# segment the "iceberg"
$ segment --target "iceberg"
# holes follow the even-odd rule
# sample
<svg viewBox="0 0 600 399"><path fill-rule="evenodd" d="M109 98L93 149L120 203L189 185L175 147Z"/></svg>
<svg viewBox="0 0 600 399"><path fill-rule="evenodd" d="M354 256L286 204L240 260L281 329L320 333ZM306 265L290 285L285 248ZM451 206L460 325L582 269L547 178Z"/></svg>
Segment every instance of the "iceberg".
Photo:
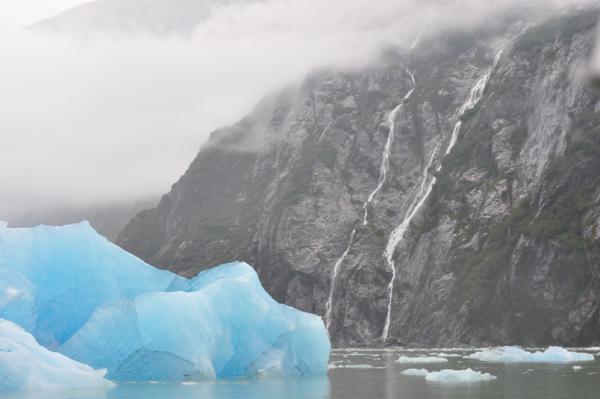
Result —
<svg viewBox="0 0 600 399"><path fill-rule="evenodd" d="M62 354L52 352L38 344L32 335L13 323L6 320L0 320L0 390L42 390L70 388L83 389L103 389L112 387L114 384L104 378L107 370L95 370L88 366L70 359Z"/></svg>
<svg viewBox="0 0 600 399"><path fill-rule="evenodd" d="M436 356L434 357L429 357L425 356L421 357L414 357L400 356L396 361L397 363L408 364L423 364L440 363L444 363L448 362L448 359L441 357Z"/></svg>
<svg viewBox="0 0 600 399"><path fill-rule="evenodd" d="M544 351L538 351L530 352L518 347L512 347L506 346L504 347L480 351L465 357L468 358L485 362L508 363L570 363L594 361L593 354L573 352L561 347L550 347Z"/></svg>
<svg viewBox="0 0 600 399"><path fill-rule="evenodd" d="M254 269L245 263L230 263L201 273L191 280L153 267L109 242L85 223L60 227L39 226L31 229L15 229L0 225L0 317L12 321L31 333L41 345L97 369L108 369L107 377L113 380L156 381L190 381L207 378L223 378L269 374L274 375L313 375L326 373L330 349L328 334L320 318L278 303L264 290Z"/></svg>

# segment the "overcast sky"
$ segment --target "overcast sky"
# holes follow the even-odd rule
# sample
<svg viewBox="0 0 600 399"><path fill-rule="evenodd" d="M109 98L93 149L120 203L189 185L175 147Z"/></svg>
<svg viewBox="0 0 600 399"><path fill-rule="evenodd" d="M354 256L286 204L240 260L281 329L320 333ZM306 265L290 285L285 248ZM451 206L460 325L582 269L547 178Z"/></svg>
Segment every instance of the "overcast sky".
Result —
<svg viewBox="0 0 600 399"><path fill-rule="evenodd" d="M54 15L75 5L86 2L82 0L0 0L0 24L16 27L29 25L41 19L49 17Z"/></svg>
<svg viewBox="0 0 600 399"><path fill-rule="evenodd" d="M63 37L42 37L17 29L80 2L71 0L0 0L0 200L0 219L9 219L14 213L50 208L59 205L92 205L165 193L185 170L210 132L220 126L234 123L251 109L266 92L301 79L309 71L320 66L357 67L373 58L381 46L391 44L406 46L419 34L449 24L463 26L479 22L500 6L519 2L515 0L498 0L492 3L480 0L266 0L258 4L246 4L222 8L200 27L190 40L130 37L125 40L101 38L83 43ZM543 0L544 6L561 0Z"/></svg>

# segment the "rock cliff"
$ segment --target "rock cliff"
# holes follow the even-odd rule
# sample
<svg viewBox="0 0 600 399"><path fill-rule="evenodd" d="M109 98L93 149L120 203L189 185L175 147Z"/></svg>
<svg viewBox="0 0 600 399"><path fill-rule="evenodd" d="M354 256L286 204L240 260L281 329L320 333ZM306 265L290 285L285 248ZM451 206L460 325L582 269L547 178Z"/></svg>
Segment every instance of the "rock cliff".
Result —
<svg viewBox="0 0 600 399"><path fill-rule="evenodd" d="M117 243L150 263L189 276L213 265L239 259L255 265L266 288L279 300L324 317L336 346L382 343L434 345L485 344L588 344L600 342L600 93L585 76L586 63L593 44L598 12L588 10L529 25L510 16L473 31L451 31L418 41L412 49L391 49L376 62L358 71L316 71L299 84L268 96L244 120L215 132L183 176L153 209L139 213L123 230Z"/></svg>

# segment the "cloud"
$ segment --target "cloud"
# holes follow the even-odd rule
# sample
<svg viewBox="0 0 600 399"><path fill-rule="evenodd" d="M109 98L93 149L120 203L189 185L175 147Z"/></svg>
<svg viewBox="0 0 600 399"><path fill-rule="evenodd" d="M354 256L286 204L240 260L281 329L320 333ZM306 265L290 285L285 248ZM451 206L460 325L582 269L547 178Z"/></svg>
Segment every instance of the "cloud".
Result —
<svg viewBox="0 0 600 399"><path fill-rule="evenodd" d="M43 18L49 17L59 12L82 2L81 0L2 0L0 3L0 26L4 25L20 27L29 25Z"/></svg>
<svg viewBox="0 0 600 399"><path fill-rule="evenodd" d="M447 0L269 0L221 7L190 38L133 36L105 38L100 35L91 40L79 41L63 37L51 37L4 29L0 34L0 94L0 219L35 208L50 208L57 205L80 206L145 197L165 192L185 170L203 142L215 128L236 122L267 92L301 79L309 70L325 66L348 68L363 65L375 57L384 45L408 46L418 34L431 34L441 28L476 25L500 10L517 5L517 1ZM543 7L562 5L562 1L542 1Z"/></svg>

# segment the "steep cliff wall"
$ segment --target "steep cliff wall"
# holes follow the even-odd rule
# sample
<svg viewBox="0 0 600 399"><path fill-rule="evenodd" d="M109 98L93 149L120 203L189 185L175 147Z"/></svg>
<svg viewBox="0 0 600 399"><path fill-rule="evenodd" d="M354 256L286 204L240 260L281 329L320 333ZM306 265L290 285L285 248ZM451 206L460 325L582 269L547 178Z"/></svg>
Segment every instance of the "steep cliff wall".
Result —
<svg viewBox="0 0 600 399"><path fill-rule="evenodd" d="M153 264L187 275L236 258L256 265L266 288L278 299L296 307L323 315L336 345L371 344L375 342L437 344L592 342L598 341L598 254L600 186L596 177L599 162L597 129L600 124L596 91L589 87L581 72L592 43L597 14L588 11L526 28L523 23L505 19L475 32L450 32L422 41L410 50L388 52L380 61L358 72L316 71L301 84L268 97L243 121L214 133L191 166L155 209L140 213L122 232L118 244Z"/></svg>

